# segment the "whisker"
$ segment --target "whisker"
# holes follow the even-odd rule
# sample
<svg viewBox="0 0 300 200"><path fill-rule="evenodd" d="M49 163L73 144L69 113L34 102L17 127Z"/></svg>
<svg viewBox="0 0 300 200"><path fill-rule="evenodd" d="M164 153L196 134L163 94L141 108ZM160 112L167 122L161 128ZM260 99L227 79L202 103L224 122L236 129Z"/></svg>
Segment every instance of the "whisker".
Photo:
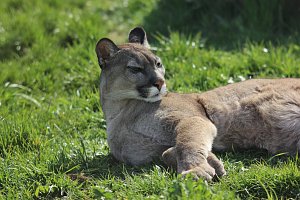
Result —
<svg viewBox="0 0 300 200"><path fill-rule="evenodd" d="M128 99L136 98L138 97L138 93L136 91L128 90L120 90L116 92L112 92L106 95L105 98L113 100L117 100Z"/></svg>

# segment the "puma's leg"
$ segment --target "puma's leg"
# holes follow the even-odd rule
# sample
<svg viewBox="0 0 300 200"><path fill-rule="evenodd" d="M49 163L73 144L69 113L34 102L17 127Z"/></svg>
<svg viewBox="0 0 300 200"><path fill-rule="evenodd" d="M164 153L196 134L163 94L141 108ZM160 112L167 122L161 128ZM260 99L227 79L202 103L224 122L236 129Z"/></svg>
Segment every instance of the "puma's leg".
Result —
<svg viewBox="0 0 300 200"><path fill-rule="evenodd" d="M212 143L217 131L213 123L204 117L189 117L181 120L177 125L175 130L177 135L176 138L176 150L177 172L184 175L189 173L193 174L197 178L203 178L210 181L215 176L216 172L214 168L207 162L208 155L212 147Z"/></svg>

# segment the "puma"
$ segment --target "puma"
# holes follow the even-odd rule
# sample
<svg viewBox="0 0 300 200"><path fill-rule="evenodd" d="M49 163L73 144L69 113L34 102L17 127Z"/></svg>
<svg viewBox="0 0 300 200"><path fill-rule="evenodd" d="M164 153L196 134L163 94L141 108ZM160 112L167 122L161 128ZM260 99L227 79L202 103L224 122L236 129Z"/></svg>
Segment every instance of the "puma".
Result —
<svg viewBox="0 0 300 200"><path fill-rule="evenodd" d="M107 124L107 134L108 144L114 157L123 162L133 165L139 165L149 163L156 157L160 157L169 166L175 167L179 173L184 174L190 173L196 177L211 180L215 176L221 176L226 173L222 163L211 151L223 151L235 148L262 148L267 150L272 154L285 152L292 155L299 153L300 145L300 79L254 79L232 84L199 94L182 94L167 92L164 75L165 69L160 58L150 51L146 34L143 28L137 26L129 34L129 43L117 46L111 40L106 38L100 39L96 46L96 52L101 69L100 82L100 98L103 111Z"/></svg>

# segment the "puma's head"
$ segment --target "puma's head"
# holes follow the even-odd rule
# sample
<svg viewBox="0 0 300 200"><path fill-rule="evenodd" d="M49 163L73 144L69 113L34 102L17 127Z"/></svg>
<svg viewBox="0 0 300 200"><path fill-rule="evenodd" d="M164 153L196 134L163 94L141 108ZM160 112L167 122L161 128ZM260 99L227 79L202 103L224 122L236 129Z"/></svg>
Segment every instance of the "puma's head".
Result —
<svg viewBox="0 0 300 200"><path fill-rule="evenodd" d="M100 86L101 98L115 100L136 99L151 102L159 101L166 92L166 86L164 77L165 71L164 67L160 58L150 51L145 31L142 28L138 27L132 30L129 34L129 43L117 46L111 40L106 38L100 39L96 46L96 51L99 64L101 68Z"/></svg>

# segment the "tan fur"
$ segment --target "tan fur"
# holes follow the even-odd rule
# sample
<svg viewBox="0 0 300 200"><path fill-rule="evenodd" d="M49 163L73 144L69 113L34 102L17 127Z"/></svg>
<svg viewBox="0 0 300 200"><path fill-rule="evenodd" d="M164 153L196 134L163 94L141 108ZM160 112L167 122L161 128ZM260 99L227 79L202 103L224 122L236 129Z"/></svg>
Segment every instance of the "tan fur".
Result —
<svg viewBox="0 0 300 200"><path fill-rule="evenodd" d="M274 154L284 152L291 154L298 153L300 148L300 79L255 79L229 85L199 94L188 94L164 93L160 92L159 97L156 101L149 101L152 97L141 98L136 90L136 85L141 83L155 91L153 84L150 80L140 80L140 75L133 76L129 71L127 64L134 61L145 68L145 77L151 76L164 82L164 69L158 69L155 63L158 58L142 44L135 43L140 39L138 34L134 42L121 46L106 59L106 66L102 67L100 82L101 104L107 123L108 143L112 153L118 160L134 165L141 165L152 161L154 157L161 156L167 165L176 167L178 172L184 174L191 173L198 177L210 180L216 175L221 176L225 174L224 166L211 151L212 149L221 151L239 148L263 148ZM105 44L99 42L96 48L99 62L103 58L98 46L105 50Z"/></svg>

